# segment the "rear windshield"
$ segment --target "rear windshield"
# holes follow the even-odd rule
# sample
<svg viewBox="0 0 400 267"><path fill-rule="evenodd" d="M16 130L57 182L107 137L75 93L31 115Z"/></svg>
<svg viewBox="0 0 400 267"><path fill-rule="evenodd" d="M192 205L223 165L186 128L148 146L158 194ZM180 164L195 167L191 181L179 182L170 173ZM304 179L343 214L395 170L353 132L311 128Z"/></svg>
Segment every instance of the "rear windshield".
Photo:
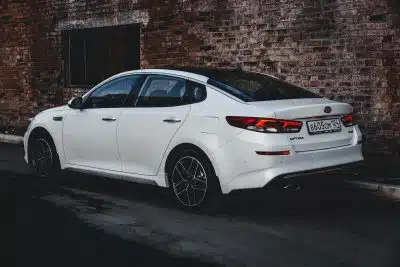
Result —
<svg viewBox="0 0 400 267"><path fill-rule="evenodd" d="M309 98L321 98L320 96L300 87L294 85L269 76L265 75L237 70L230 71L213 71L203 74L210 78L208 83L246 102L292 99Z"/></svg>

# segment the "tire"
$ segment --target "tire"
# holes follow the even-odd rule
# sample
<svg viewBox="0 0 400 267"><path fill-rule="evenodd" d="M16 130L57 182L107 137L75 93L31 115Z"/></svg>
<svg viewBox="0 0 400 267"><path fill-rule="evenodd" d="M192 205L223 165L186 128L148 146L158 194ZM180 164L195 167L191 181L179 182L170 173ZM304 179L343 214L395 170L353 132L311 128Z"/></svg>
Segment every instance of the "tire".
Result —
<svg viewBox="0 0 400 267"><path fill-rule="evenodd" d="M53 141L50 135L43 132L44 133L39 133L32 137L33 138L29 145L30 155L29 161L31 167L39 178L43 180L49 178L54 175L58 174L60 170L60 166L58 154Z"/></svg>
<svg viewBox="0 0 400 267"><path fill-rule="evenodd" d="M210 161L204 153L191 148L189 149L182 149L174 153L168 167L167 173L170 185L170 190L176 202L180 204L181 207L191 211L198 211L212 213L218 212L223 206L223 199L218 178Z"/></svg>

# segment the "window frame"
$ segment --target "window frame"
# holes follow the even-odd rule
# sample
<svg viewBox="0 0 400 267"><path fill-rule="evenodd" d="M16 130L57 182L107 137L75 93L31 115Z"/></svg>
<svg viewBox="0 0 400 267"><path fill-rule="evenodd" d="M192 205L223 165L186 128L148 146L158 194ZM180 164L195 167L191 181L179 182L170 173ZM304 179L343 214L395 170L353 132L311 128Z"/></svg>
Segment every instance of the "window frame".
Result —
<svg viewBox="0 0 400 267"><path fill-rule="evenodd" d="M141 82L139 92L136 97L134 103L133 107L142 108L168 108L194 104L202 102L206 100L208 95L207 90L207 85L201 82L194 80L191 79L187 77L177 75L173 75L164 73L145 73L142 81ZM148 79L152 77L152 76L155 77L159 76L171 79L179 79L184 81L185 83L185 90L187 90L189 85L189 82L201 85L204 87L205 92L205 96L199 101L186 101L183 97L182 102L182 103L178 105L164 106L139 106L137 105L139 101L139 96L141 95L145 85Z"/></svg>
<svg viewBox="0 0 400 267"><path fill-rule="evenodd" d="M103 31L106 36L109 31L126 31L130 29L137 31L138 42L134 45L138 49L133 61L135 62L133 67L129 67L125 70L123 70L120 72L131 70L140 69L141 55L140 51L142 27L139 23L132 23L134 24L118 25L96 27L68 29L62 30L61 34L63 67L64 72L62 80L65 87L70 88L92 88L96 86L96 82L92 83L87 81L84 83L72 83L72 74L71 70L72 66L71 61L71 39L75 38L81 35L96 35L95 31L99 32ZM87 66L86 47L84 51L85 57L85 64ZM109 77L113 75L112 73L108 73ZM132 62L132 59L127 62ZM87 40L85 38L85 43Z"/></svg>
<svg viewBox="0 0 400 267"><path fill-rule="evenodd" d="M130 90L127 96L127 98L125 98L124 103L122 103L120 107L107 107L110 108L120 108L133 107L132 104L127 103L127 100L129 96L133 96L132 103L135 103L138 96L140 92L146 75L145 75L138 73L133 73L121 76L120 76L110 79L108 79L100 83L87 92L82 98L84 99L82 106L82 109L105 109L103 108L98 108L88 107L88 101L92 95L93 94L97 91L106 86L118 80L127 78L135 76L139 76L139 78L136 86ZM135 94L134 93L135 91L139 93Z"/></svg>

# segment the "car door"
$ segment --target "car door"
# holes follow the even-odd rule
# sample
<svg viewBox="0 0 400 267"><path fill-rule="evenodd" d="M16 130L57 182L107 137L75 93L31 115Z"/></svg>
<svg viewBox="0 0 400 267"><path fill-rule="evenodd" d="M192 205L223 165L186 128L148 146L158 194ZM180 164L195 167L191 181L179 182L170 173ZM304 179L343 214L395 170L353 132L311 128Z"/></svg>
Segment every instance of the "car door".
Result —
<svg viewBox="0 0 400 267"><path fill-rule="evenodd" d="M70 164L115 171L121 171L121 161L119 156L116 137L117 133L117 126L121 112L125 106L131 101L140 79L140 75L129 75L112 80L101 86L92 92L86 99L81 110L72 108L64 120L63 133L63 143L65 156L68 164Z"/></svg>
<svg viewBox="0 0 400 267"><path fill-rule="evenodd" d="M190 110L190 105L185 102L185 95L187 84L186 80L170 76L160 75L148 75L144 82L137 100L134 107L124 110L120 116L119 127L117 135L118 144L122 163L122 172L146 175L157 175L160 164L164 154L171 140L185 120Z"/></svg>

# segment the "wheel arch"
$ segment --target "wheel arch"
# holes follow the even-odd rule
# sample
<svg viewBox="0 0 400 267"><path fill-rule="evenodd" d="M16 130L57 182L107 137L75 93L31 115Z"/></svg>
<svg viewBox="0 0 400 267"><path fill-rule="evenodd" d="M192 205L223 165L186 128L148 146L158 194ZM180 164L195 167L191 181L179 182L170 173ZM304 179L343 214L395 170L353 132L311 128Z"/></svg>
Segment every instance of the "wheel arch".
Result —
<svg viewBox="0 0 400 267"><path fill-rule="evenodd" d="M166 173L165 178L167 187L169 187L170 182L169 181L168 172L170 167L171 169L171 164L174 157L178 152L184 149L191 149L196 151L200 153L204 156L206 160L208 160L212 167L219 184L220 184L220 182L216 171L216 167L211 158L202 148L194 144L190 143L182 143L177 145L172 149L171 149L165 161L164 169L165 175Z"/></svg>
<svg viewBox="0 0 400 267"><path fill-rule="evenodd" d="M29 164L31 161L32 151L31 146L33 143L35 137L44 135L50 138L53 145L56 149L58 159L59 157L59 152L57 151L57 147L51 134L46 128L39 126L38 126L31 130L31 131L28 138L27 145L27 150L28 160Z"/></svg>

